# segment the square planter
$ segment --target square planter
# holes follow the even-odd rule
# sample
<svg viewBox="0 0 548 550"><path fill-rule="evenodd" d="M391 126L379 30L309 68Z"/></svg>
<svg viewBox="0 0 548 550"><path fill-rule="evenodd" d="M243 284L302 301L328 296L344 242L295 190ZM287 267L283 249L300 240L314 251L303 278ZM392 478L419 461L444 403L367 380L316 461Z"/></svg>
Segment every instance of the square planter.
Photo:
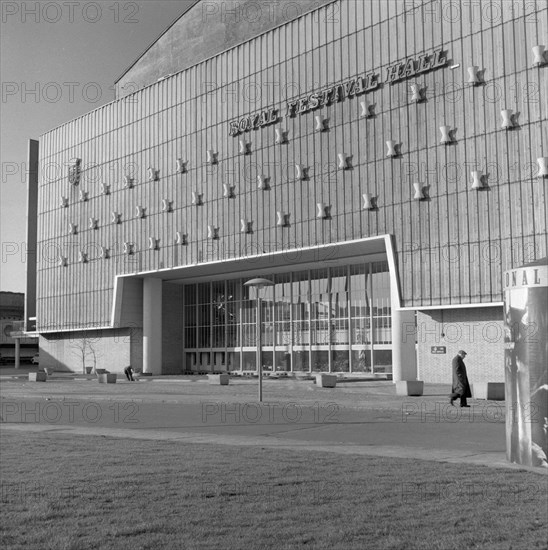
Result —
<svg viewBox="0 0 548 550"><path fill-rule="evenodd" d="M474 383L472 386L472 393L473 397L478 399L493 400L498 400L502 401L505 400L505 382L481 382L479 383Z"/></svg>
<svg viewBox="0 0 548 550"><path fill-rule="evenodd" d="M101 383L111 384L116 383L117 375L114 373L107 373L103 374L98 374L98 382Z"/></svg>
<svg viewBox="0 0 548 550"><path fill-rule="evenodd" d="M406 396L423 396L424 382L422 381L397 381L396 384L396 394Z"/></svg>
<svg viewBox="0 0 548 550"><path fill-rule="evenodd" d="M47 379L47 374L44 372L37 372L35 373L29 373L28 376L28 380L34 382L45 382Z"/></svg>
<svg viewBox="0 0 548 550"><path fill-rule="evenodd" d="M210 374L209 376L208 374L208 380L210 384L219 385L229 385L229 375L227 374L222 374L214 375Z"/></svg>
<svg viewBox="0 0 548 550"><path fill-rule="evenodd" d="M337 381L337 376L332 374L326 374L322 373L316 375L316 384L318 387L329 388L335 388Z"/></svg>

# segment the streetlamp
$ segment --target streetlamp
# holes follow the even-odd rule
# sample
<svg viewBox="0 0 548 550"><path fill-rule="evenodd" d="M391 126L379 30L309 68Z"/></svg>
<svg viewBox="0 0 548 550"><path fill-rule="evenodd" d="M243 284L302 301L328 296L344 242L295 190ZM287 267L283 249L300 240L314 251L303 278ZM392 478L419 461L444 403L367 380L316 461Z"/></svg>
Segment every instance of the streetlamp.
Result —
<svg viewBox="0 0 548 550"><path fill-rule="evenodd" d="M259 402L262 402L262 349L261 326L262 303L260 292L264 287L273 286L273 282L264 278L255 278L244 283L244 286L256 288L256 299L257 303L256 318L256 339L257 343L256 360L259 382Z"/></svg>

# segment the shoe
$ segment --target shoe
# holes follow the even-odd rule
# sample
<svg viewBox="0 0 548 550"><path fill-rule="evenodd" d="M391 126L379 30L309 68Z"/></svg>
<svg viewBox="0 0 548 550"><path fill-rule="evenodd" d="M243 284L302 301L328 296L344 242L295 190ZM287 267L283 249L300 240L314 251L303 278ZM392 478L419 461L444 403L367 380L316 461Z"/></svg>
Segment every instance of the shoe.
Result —
<svg viewBox="0 0 548 550"><path fill-rule="evenodd" d="M470 405L460 405L461 408L470 408Z"/></svg>
<svg viewBox="0 0 548 550"><path fill-rule="evenodd" d="M450 398L450 405L453 406L454 406L454 402L453 404L454 399L452 398Z"/></svg>

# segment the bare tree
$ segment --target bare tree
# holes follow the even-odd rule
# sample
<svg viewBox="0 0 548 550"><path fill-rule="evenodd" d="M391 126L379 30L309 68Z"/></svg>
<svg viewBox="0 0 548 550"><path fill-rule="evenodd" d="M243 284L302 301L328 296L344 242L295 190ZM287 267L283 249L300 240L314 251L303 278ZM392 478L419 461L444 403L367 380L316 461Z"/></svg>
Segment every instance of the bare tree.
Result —
<svg viewBox="0 0 548 550"><path fill-rule="evenodd" d="M86 375L86 363L89 358L93 363L93 372L96 373L97 357L97 353L93 345L96 340L89 337L84 334L84 335L73 342L71 346L74 355L81 359L82 365L82 373Z"/></svg>

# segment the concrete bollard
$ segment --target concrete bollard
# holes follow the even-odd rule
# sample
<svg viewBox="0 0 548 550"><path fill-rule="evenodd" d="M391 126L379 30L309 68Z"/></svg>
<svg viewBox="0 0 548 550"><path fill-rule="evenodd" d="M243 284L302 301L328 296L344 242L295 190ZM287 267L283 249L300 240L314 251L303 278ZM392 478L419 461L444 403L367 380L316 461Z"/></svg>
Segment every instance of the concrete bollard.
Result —
<svg viewBox="0 0 548 550"><path fill-rule="evenodd" d="M423 396L424 383L423 381L396 381L396 394L403 396Z"/></svg>
<svg viewBox="0 0 548 550"><path fill-rule="evenodd" d="M316 375L316 384L318 387L329 388L336 388L337 377L336 375L330 374L321 373Z"/></svg>
<svg viewBox="0 0 548 550"><path fill-rule="evenodd" d="M229 375L224 373L222 374L215 375L209 374L208 376L208 380L210 384L219 385L229 385Z"/></svg>
<svg viewBox="0 0 548 550"><path fill-rule="evenodd" d="M472 393L473 397L478 399L493 400L497 400L501 401L505 400L505 383L501 382L478 382L472 384Z"/></svg>
<svg viewBox="0 0 548 550"><path fill-rule="evenodd" d="M28 380L34 382L44 382L47 380L47 376L46 372L37 372L35 373L29 373L28 376Z"/></svg>
<svg viewBox="0 0 548 550"><path fill-rule="evenodd" d="M99 383L103 383L110 384L116 383L117 377L117 375L113 373L106 373L102 374L98 374L97 378Z"/></svg>

